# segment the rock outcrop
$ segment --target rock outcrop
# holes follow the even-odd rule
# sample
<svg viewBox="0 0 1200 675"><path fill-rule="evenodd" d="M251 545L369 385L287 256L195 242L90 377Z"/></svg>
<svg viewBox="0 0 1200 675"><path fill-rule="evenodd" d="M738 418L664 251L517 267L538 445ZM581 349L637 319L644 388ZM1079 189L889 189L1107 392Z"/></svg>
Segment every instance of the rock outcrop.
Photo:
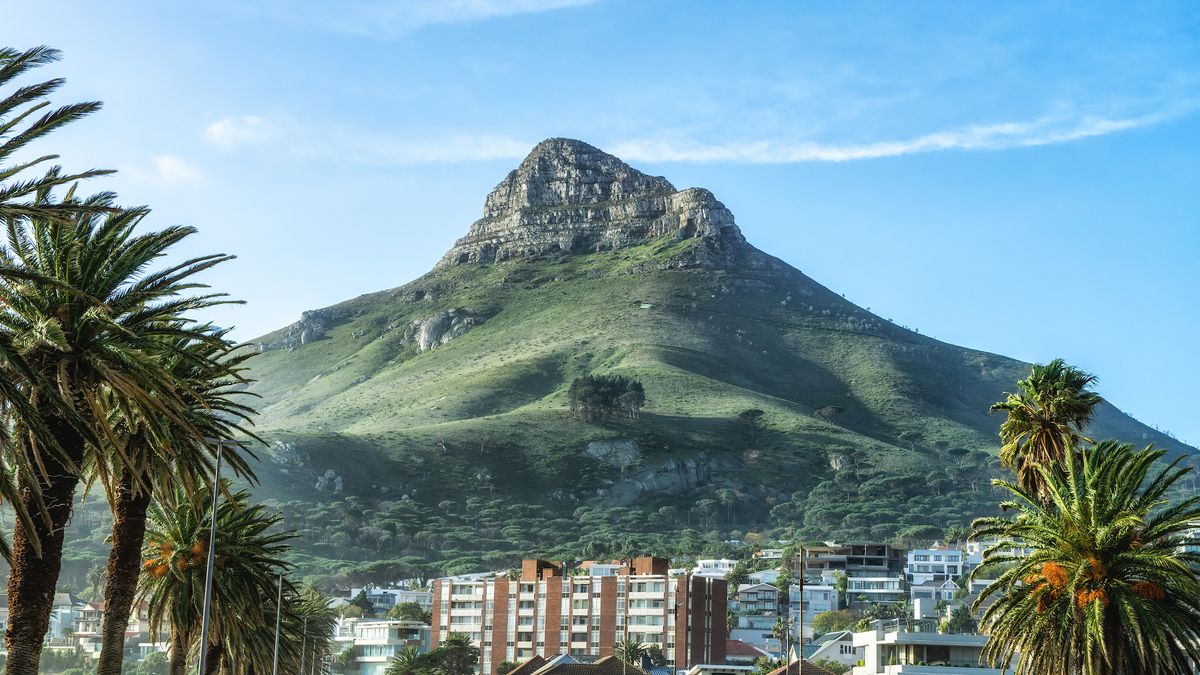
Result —
<svg viewBox="0 0 1200 675"><path fill-rule="evenodd" d="M541 142L487 197L482 218L472 225L467 235L458 240L438 264L438 268L461 264L486 263L526 257L617 249L661 237L702 240L697 263L718 265L733 258L746 245L730 211L707 190L694 188L678 191L665 178L649 176L590 145L576 140L556 138Z"/></svg>

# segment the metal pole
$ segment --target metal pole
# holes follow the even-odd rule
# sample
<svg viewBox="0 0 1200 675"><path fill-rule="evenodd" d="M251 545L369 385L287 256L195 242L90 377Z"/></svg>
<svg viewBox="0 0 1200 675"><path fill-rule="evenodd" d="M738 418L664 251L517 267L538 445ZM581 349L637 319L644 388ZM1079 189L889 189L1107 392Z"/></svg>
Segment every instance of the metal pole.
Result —
<svg viewBox="0 0 1200 675"><path fill-rule="evenodd" d="M303 675L306 658L307 619L307 616L304 617L302 632L302 639L301 660L298 674Z"/></svg>
<svg viewBox="0 0 1200 675"><path fill-rule="evenodd" d="M277 597L277 611L275 633L273 663L272 675L278 675L280 630L282 593L283 583L283 573L279 572L279 577Z"/></svg>
<svg viewBox="0 0 1200 675"><path fill-rule="evenodd" d="M208 637L211 615L211 598L212 594L216 532L216 524L223 446L223 441L217 440L217 454L212 489L210 520L210 532L202 613L202 623L198 675L205 675L207 656Z"/></svg>

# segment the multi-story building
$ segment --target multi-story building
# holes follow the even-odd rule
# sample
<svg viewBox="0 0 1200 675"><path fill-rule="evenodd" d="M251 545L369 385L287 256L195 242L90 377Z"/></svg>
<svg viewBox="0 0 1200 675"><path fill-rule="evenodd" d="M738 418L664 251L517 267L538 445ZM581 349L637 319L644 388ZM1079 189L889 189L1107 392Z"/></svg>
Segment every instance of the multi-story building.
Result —
<svg viewBox="0 0 1200 675"><path fill-rule="evenodd" d="M738 561L731 559L702 559L697 561L690 573L694 576L711 577L724 579L729 572L733 570Z"/></svg>
<svg viewBox="0 0 1200 675"><path fill-rule="evenodd" d="M802 585L794 584L790 587L790 617L794 626L803 640L811 640L814 636L813 623L816 616L824 612L837 610L841 608L839 595L832 583L806 583Z"/></svg>
<svg viewBox="0 0 1200 675"><path fill-rule="evenodd" d="M849 605L853 606L868 603L895 603L907 599L907 593L904 580L900 575L894 576L848 576L846 594Z"/></svg>
<svg viewBox="0 0 1200 675"><path fill-rule="evenodd" d="M740 584L730 602L730 610L736 614L746 614L778 616L784 611L788 603L788 598L774 586L769 584L760 583L756 584Z"/></svg>
<svg viewBox="0 0 1200 675"><path fill-rule="evenodd" d="M393 657L406 647L413 646L426 653L430 646L430 628L418 622L393 620L367 620L347 618L338 620L335 632L335 653L351 650L350 662L354 665L342 675L382 675Z"/></svg>
<svg viewBox="0 0 1200 675"><path fill-rule="evenodd" d="M615 645L627 637L661 649L670 667L682 671L696 663L722 663L727 633L727 593L724 579L687 575L670 578L667 559L644 557L629 561L614 576L565 576L565 565L538 560L524 560L519 579L501 576L475 581L438 579L433 586L432 647L454 632L469 635L481 648L480 673L492 675L503 661L522 662L536 655L546 657L558 654L605 657L614 653Z"/></svg>
<svg viewBox="0 0 1200 675"><path fill-rule="evenodd" d="M967 673L974 675L1003 675L1004 670L981 667L979 659L982 650L988 639L986 635L941 633L936 620L891 620L871 622L871 630L853 633L853 647L860 652L862 664L851 669L851 675L961 675Z"/></svg>
<svg viewBox="0 0 1200 675"><path fill-rule="evenodd" d="M397 605L407 603L415 603L428 612L432 607L432 593L427 590L416 590L393 588L364 587L366 588L351 588L349 599L353 599L363 592L376 614L385 614Z"/></svg>
<svg viewBox="0 0 1200 675"><path fill-rule="evenodd" d="M900 575L904 566L904 550L887 544L839 544L828 542L822 545L802 547L791 563L794 579L812 579L827 576L834 571L839 571L849 576L873 577L894 576Z"/></svg>
<svg viewBox="0 0 1200 675"><path fill-rule="evenodd" d="M959 549L951 549L932 548L928 549L915 549L908 552L904 573L908 582L913 585L921 585L949 580L956 580L962 577L967 571L964 553Z"/></svg>

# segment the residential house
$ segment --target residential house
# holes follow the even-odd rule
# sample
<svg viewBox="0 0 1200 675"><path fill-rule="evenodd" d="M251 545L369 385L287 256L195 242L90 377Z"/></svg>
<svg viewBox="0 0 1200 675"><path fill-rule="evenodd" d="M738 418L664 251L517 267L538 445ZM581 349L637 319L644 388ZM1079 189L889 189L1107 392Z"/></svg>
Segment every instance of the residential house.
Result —
<svg viewBox="0 0 1200 675"><path fill-rule="evenodd" d="M414 646L424 653L430 649L430 628L422 623L404 620L367 620L352 618L338 619L335 632L333 653L339 654L348 649L352 652L351 659L352 667L342 675L383 675L391 659L407 646Z"/></svg>
<svg viewBox="0 0 1200 675"><path fill-rule="evenodd" d="M804 658L812 661L823 660L833 661L848 666L853 666L863 658L863 650L854 646L852 630L841 630L824 634L803 647Z"/></svg>
<svg viewBox="0 0 1200 675"><path fill-rule="evenodd" d="M818 583L793 584L790 589L789 615L802 640L810 640L814 637L813 624L815 617L824 612L837 610L841 608L839 594L832 583Z"/></svg>
<svg viewBox="0 0 1200 675"><path fill-rule="evenodd" d="M738 561L730 559L704 559L697 560L694 567L691 571L691 576L717 578L724 579L729 572L733 570Z"/></svg>
<svg viewBox="0 0 1200 675"><path fill-rule="evenodd" d="M930 549L915 549L908 552L904 573L907 581L914 586L949 580L956 580L965 575L968 571L963 551L959 549L928 548Z"/></svg>
<svg viewBox="0 0 1200 675"><path fill-rule="evenodd" d="M870 630L853 633L854 649L861 649L863 665L852 668L850 675L1003 675L1003 670L980 667L979 658L988 636L976 634L950 634L938 632L938 622L934 620L901 619L871 622Z"/></svg>

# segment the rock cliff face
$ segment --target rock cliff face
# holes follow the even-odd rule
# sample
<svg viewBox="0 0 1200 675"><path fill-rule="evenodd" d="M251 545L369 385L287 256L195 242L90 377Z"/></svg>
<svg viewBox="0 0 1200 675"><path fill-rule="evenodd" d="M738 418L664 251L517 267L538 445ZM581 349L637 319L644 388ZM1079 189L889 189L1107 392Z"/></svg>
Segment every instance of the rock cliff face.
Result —
<svg viewBox="0 0 1200 675"><path fill-rule="evenodd" d="M445 254L438 267L576 252L607 250L633 245L649 239L673 235L679 240L700 239L695 263L717 265L732 261L746 244L729 210L707 190L694 188L678 191L665 178L648 176L611 155L580 141L557 138L541 142L487 197L482 218Z"/></svg>

